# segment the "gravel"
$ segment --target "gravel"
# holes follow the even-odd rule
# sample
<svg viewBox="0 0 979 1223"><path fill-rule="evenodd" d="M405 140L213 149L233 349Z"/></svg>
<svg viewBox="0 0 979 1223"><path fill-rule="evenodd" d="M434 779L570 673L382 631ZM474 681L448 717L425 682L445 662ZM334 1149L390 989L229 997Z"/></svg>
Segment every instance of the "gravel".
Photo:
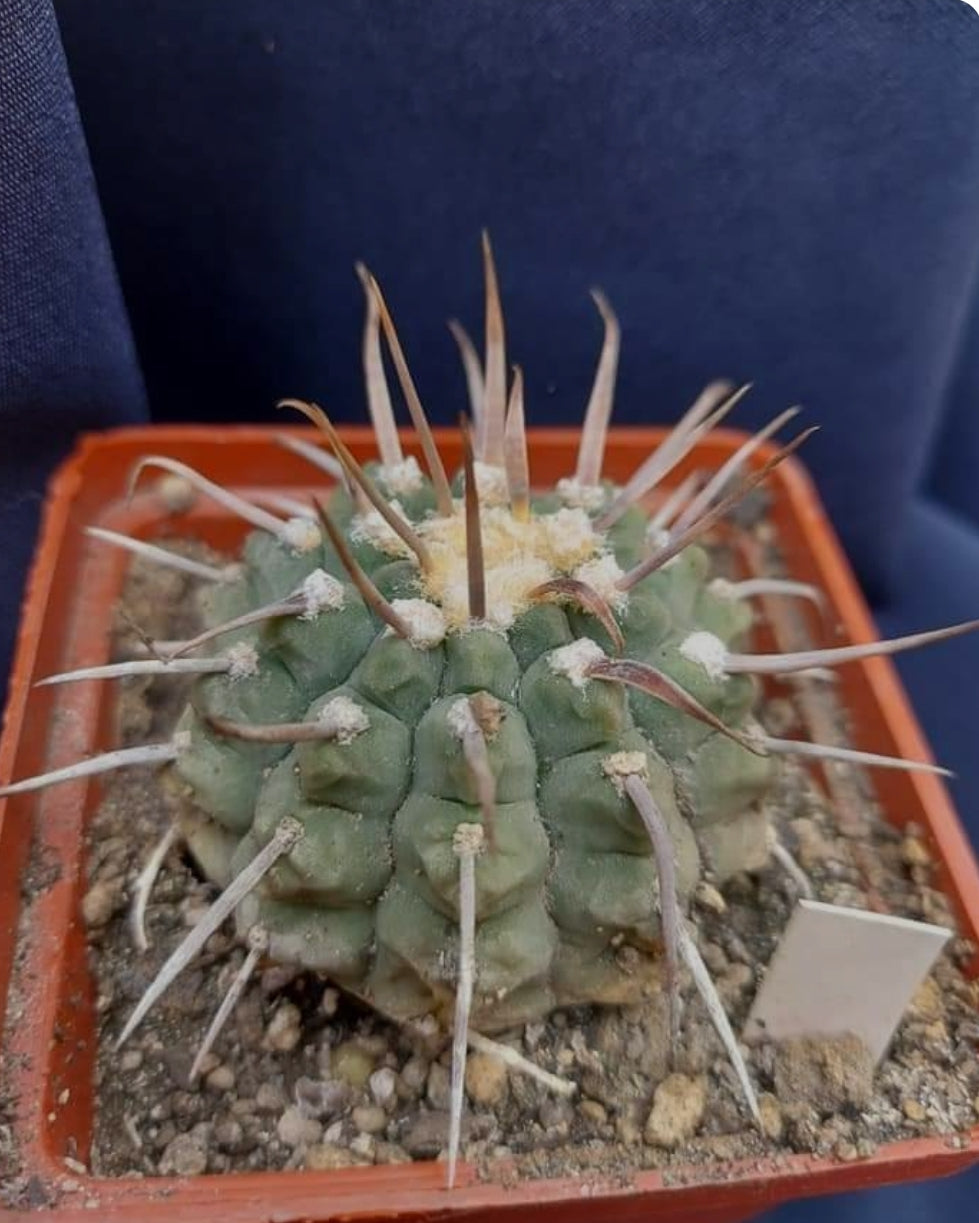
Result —
<svg viewBox="0 0 979 1223"><path fill-rule="evenodd" d="M433 1020L397 1027L312 974L264 973L252 981L218 1040L201 1081L189 1088L188 1071L207 1025L244 953L224 929L165 995L121 1053L113 1048L118 1030L153 974L215 894L177 851L169 855L147 908L148 954L134 954L124 912L132 884L167 819L166 795L155 778L134 772L109 777L91 833L88 887L83 900L100 1027L91 1168L98 1175L123 1176L362 1166L437 1158L447 1145L449 1076L446 1039ZM847 1160L866 1158L883 1142L936 1133L956 1135L974 1126L979 1110L979 1061L975 1058L979 988L963 973L973 949L952 939L930 980L921 988L876 1074L859 1048L822 1040L803 1047L760 1044L745 1050L762 1112L763 1134L752 1127L709 1019L688 984L679 1051L671 1067L663 998L613 1011L571 1007L502 1037L541 1067L577 1083L576 1096L566 1100L481 1052L469 1055L463 1151L481 1176L496 1176L503 1157L511 1176L614 1175L651 1167L677 1178L692 1164L772 1158L793 1150ZM878 818L869 788L859 835L841 830L826 798L807 772L787 761L775 806L781 839L808 872L819 900L878 907L902 916L954 924L935 877L927 844L913 825L896 832ZM792 888L776 869L718 884L708 877L699 889L690 914L704 954L738 1031L795 900ZM139 680L121 686L123 741L166 735L184 698L175 687ZM128 608L133 620L163 637L175 628L160 621L161 592L144 578Z"/></svg>

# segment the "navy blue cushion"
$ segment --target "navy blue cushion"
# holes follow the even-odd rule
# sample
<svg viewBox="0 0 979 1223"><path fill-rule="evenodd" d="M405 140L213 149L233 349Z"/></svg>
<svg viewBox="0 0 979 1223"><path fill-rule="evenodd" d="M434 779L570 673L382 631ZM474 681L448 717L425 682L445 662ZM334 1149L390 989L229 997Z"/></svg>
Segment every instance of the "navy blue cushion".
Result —
<svg viewBox="0 0 979 1223"><path fill-rule="evenodd" d="M959 358L948 388L948 406L931 465L930 490L935 497L964 515L974 524L979 526L979 399L979 238L972 258L974 287L971 313L963 322L957 347Z"/></svg>
<svg viewBox="0 0 979 1223"><path fill-rule="evenodd" d="M975 1218L975 1203L979 1188L979 1173L971 1171L953 1177L925 1183L895 1185L883 1189L822 1197L791 1203L759 1216L756 1223L964 1223Z"/></svg>
<svg viewBox="0 0 979 1223"><path fill-rule="evenodd" d="M54 17L46 0L0 0L0 577L0 699L3 692L26 564L30 555L45 479L53 463L72 446L76 431L137 418L145 412L144 393Z"/></svg>
<svg viewBox="0 0 979 1223"><path fill-rule="evenodd" d="M898 573L890 599L875 612L882 635L894 636L979 617L979 534L968 521L930 501L915 502L899 555ZM919 719L941 763L956 772L956 780L949 786L975 846L979 847L979 754L976 750L979 697L979 632L955 640L901 655L896 661Z"/></svg>

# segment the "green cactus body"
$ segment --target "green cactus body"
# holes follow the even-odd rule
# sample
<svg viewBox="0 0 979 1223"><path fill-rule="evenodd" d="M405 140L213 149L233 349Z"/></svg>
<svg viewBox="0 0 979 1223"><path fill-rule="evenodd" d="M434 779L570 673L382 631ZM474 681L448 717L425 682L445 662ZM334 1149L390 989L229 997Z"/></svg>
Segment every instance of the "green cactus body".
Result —
<svg viewBox="0 0 979 1223"><path fill-rule="evenodd" d="M570 509L556 492L537 499L526 523L489 497L481 512L488 608L481 622L468 618L464 509L457 497L451 518L435 514L431 485L426 479L398 505L431 553L428 572L376 516L357 512L341 489L331 503L357 562L414 631L403 639L371 611L328 546L296 555L261 531L248 538L239 579L204 607L212 624L316 582L321 601L304 615L279 616L225 639L252 652L250 672L199 679L182 725L191 739L173 767L190 843L204 870L223 883L266 845L285 816L295 817L305 833L237 910L239 927L266 926L271 957L324 973L399 1021L431 1012L450 1025L459 941L459 873L453 838L457 827L486 819L463 739L475 709L485 713L483 743L495 793L486 844L475 861L477 975L471 1022L486 1032L540 1016L562 1003L634 1001L659 983L662 941L656 865L644 826L615 776L616 759L639 768L671 832L681 904L691 895L706 861L721 875L757 864L764 852L765 818L759 807L772 782L772 762L645 692L591 677L586 664L615 653L608 627L574 600L540 600L532 590L546 580L578 576L605 597L624 639L623 657L654 665L734 730L749 725L757 690L747 676L716 676L684 646L695 632L731 646L750 620L721 584L711 587L708 553L693 547L624 594L614 580L644 555L645 515L634 506L609 533L594 529L599 510ZM248 723L341 723L337 736L280 745L225 738L208 718Z"/></svg>

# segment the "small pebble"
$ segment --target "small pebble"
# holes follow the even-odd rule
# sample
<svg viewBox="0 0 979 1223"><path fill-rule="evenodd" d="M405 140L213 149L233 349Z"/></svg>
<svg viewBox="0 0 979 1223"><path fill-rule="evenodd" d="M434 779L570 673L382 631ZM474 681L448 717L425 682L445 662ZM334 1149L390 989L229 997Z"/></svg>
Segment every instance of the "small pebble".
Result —
<svg viewBox="0 0 979 1223"><path fill-rule="evenodd" d="M901 848L901 858L908 866L917 867L926 867L931 864L932 858L927 846L918 838L909 836L902 841Z"/></svg>
<svg viewBox="0 0 979 1223"><path fill-rule="evenodd" d="M374 1161L376 1142L373 1136L369 1133L365 1132L361 1132L351 1141L349 1149L355 1155L370 1162Z"/></svg>
<svg viewBox="0 0 979 1223"><path fill-rule="evenodd" d="M384 1109L376 1105L354 1107L352 1111L351 1119L355 1127L360 1131L367 1134L377 1134L383 1132L387 1125L387 1115Z"/></svg>
<svg viewBox="0 0 979 1223"><path fill-rule="evenodd" d="M382 1067L371 1074L368 1081L369 1090L373 1099L378 1105L386 1106L393 1103L396 1097L397 1075L395 1071L388 1067Z"/></svg>
<svg viewBox="0 0 979 1223"><path fill-rule="evenodd" d="M335 1015L338 1009L340 996L338 990L332 987L328 987L324 989L321 999L320 1008L324 1015L331 1017Z"/></svg>
<svg viewBox="0 0 979 1223"><path fill-rule="evenodd" d="M200 1074L205 1077L220 1064L220 1059L213 1051L209 1051L201 1058L199 1070ZM176 1059L171 1059L171 1066L180 1066L182 1074L182 1068L185 1063L186 1051L180 1050L176 1052Z"/></svg>
<svg viewBox="0 0 979 1223"><path fill-rule="evenodd" d="M365 1087L375 1067L376 1059L355 1041L346 1041L336 1047L333 1052L332 1063L334 1077L345 1082L354 1088L359 1090Z"/></svg>
<svg viewBox="0 0 979 1223"><path fill-rule="evenodd" d="M310 1170L332 1170L353 1166L358 1163L357 1157L348 1150L332 1143L322 1143L311 1147L306 1152L304 1162L305 1167Z"/></svg>
<svg viewBox="0 0 979 1223"><path fill-rule="evenodd" d="M784 1123L781 1109L777 1098L772 1093L761 1093L758 1097L758 1106L761 1122L762 1131L770 1139L777 1142L781 1139L784 1128Z"/></svg>
<svg viewBox="0 0 979 1223"><path fill-rule="evenodd" d="M727 909L727 905L722 895L716 887L705 880L698 884L694 894L694 899L697 904L717 914L724 914Z"/></svg>
<svg viewBox="0 0 979 1223"><path fill-rule="evenodd" d="M195 1133L177 1134L167 1146L159 1162L159 1170L162 1175L193 1176L203 1174L207 1167L207 1150L203 1137Z"/></svg>
<svg viewBox="0 0 979 1223"><path fill-rule="evenodd" d="M924 1122L927 1118L927 1110L921 1102L912 1098L908 1098L902 1101L902 1110L904 1114L910 1121L918 1123Z"/></svg>
<svg viewBox="0 0 979 1223"><path fill-rule="evenodd" d="M596 1100L592 1099L583 1099L579 1105L579 1112L586 1120L595 1125L603 1125L607 1120L607 1112L604 1106Z"/></svg>
<svg viewBox="0 0 979 1223"><path fill-rule="evenodd" d="M728 969L730 963L723 949L715 942L705 940L700 949L705 964L713 976L718 977Z"/></svg>
<svg viewBox="0 0 979 1223"><path fill-rule="evenodd" d="M323 1133L323 1127L318 1121L307 1117L294 1105L285 1110L277 1124L276 1131L280 1140L287 1146L294 1148L311 1146L319 1142Z"/></svg>
<svg viewBox="0 0 979 1223"><path fill-rule="evenodd" d="M573 1105L568 1099L548 1094L541 1102L537 1111L538 1120L545 1130L563 1132L567 1132L574 1115Z"/></svg>
<svg viewBox="0 0 979 1223"><path fill-rule="evenodd" d="M214 1140L217 1146L225 1150L232 1151L239 1147L242 1141L244 1132L241 1123L232 1116L224 1118L216 1123L213 1132Z"/></svg>
<svg viewBox="0 0 979 1223"><path fill-rule="evenodd" d="M282 1088L275 1083L267 1082L260 1085L255 1095L255 1106L259 1112L279 1113L286 1107L287 1102Z"/></svg>
<svg viewBox="0 0 979 1223"><path fill-rule="evenodd" d="M87 926L91 929L100 929L108 924L121 900L120 890L116 885L105 881L95 881L82 898L82 915Z"/></svg>
<svg viewBox="0 0 979 1223"><path fill-rule="evenodd" d="M415 1117L402 1137L402 1146L411 1156L421 1159L430 1159L436 1157L447 1144L449 1117L448 1112L440 1111L419 1114ZM468 1117L464 1116L462 1126L464 1137L468 1129Z"/></svg>
<svg viewBox="0 0 979 1223"><path fill-rule="evenodd" d="M804 870L809 871L823 864L833 854L833 847L826 839L814 821L806 817L800 817L791 821L790 826L797 839L797 859Z"/></svg>
<svg viewBox="0 0 979 1223"><path fill-rule="evenodd" d="M354 1043L377 1062L388 1050L388 1040L383 1034L379 1033L357 1035Z"/></svg>
<svg viewBox="0 0 979 1223"><path fill-rule="evenodd" d="M265 1048L279 1052L290 1052L296 1048L301 1038L301 1015L297 1007L289 1002L282 1002L276 1009L266 1029L263 1044Z"/></svg>
<svg viewBox="0 0 979 1223"><path fill-rule="evenodd" d="M206 1077L206 1083L209 1088L216 1091L228 1091L234 1088L236 1081L236 1076L233 1069L226 1064L221 1064L211 1071Z"/></svg>
<svg viewBox="0 0 979 1223"><path fill-rule="evenodd" d="M398 1096L407 1100L415 1099L421 1094L427 1079L428 1071L428 1062L418 1057L411 1057L405 1064L400 1073L398 1081Z"/></svg>
<svg viewBox="0 0 979 1223"><path fill-rule="evenodd" d="M937 984L933 978L927 977L916 990L909 1008L909 1015L915 1018L931 1022L941 1018L943 1011L941 992Z"/></svg>
<svg viewBox="0 0 979 1223"><path fill-rule="evenodd" d="M754 974L751 968L745 964L738 963L732 965L717 982L717 988L723 1000L730 1004L736 1003L744 992L754 984Z"/></svg>
<svg viewBox="0 0 979 1223"><path fill-rule="evenodd" d="M702 1075L695 1076L673 1073L660 1083L655 1092L653 1106L646 1123L644 1135L649 1144L670 1149L695 1134L703 1118L707 1097L707 1078Z"/></svg>
<svg viewBox="0 0 979 1223"><path fill-rule="evenodd" d="M465 1076L466 1091L474 1104L492 1107L502 1102L507 1090L508 1076L505 1064L498 1058L478 1052L471 1055L467 1061Z"/></svg>
<svg viewBox="0 0 979 1223"><path fill-rule="evenodd" d="M450 1071L439 1063L432 1063L429 1069L426 1087L426 1097L434 1108L444 1110L449 1108L450 1102Z"/></svg>
<svg viewBox="0 0 979 1223"><path fill-rule="evenodd" d="M306 1115L311 1113L321 1119L334 1117L344 1110L350 1102L351 1088L347 1083L334 1080L315 1080L304 1076L295 1081L294 1092L296 1102Z"/></svg>
<svg viewBox="0 0 979 1223"><path fill-rule="evenodd" d="M140 1068L143 1062L143 1054L141 1050L137 1049L130 1049L125 1051L121 1054L120 1061L120 1069L128 1073Z"/></svg>
<svg viewBox="0 0 979 1223"><path fill-rule="evenodd" d="M375 1144L374 1160L378 1164L400 1164L412 1162L411 1158L403 1148L396 1144L382 1141Z"/></svg>

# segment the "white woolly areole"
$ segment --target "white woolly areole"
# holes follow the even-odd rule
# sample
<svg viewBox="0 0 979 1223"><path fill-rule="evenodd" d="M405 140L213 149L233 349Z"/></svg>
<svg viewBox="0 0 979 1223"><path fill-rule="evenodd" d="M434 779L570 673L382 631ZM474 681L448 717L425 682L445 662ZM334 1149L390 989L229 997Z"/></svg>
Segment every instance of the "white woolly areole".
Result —
<svg viewBox="0 0 979 1223"><path fill-rule="evenodd" d="M714 596L727 601L733 601L737 599L737 590L733 583L722 577L716 577L708 585L707 589Z"/></svg>
<svg viewBox="0 0 979 1223"><path fill-rule="evenodd" d="M557 519L558 525L568 528L563 534L555 526L555 516L531 516L528 522L515 518L508 506L481 507L480 518L483 549L486 601L486 613L480 625L491 629L506 630L531 603L531 592L538 586L573 569L596 554L603 542L590 526L587 531L581 530L581 511L564 511L572 520ZM464 631L474 626L469 616L468 573L465 514L461 503L457 503L451 516L427 518L415 525L429 552L432 564L420 574L427 597L442 607L449 628Z"/></svg>
<svg viewBox="0 0 979 1223"><path fill-rule="evenodd" d="M324 705L318 715L318 721L335 732L337 742L346 745L370 727L370 721L364 709L348 696L340 695L333 698Z"/></svg>
<svg viewBox="0 0 979 1223"><path fill-rule="evenodd" d="M588 678L587 672L590 667L607 656L598 644L589 638L583 637L567 645L553 650L548 656L548 665L553 672L563 675L577 688L583 688Z"/></svg>
<svg viewBox="0 0 979 1223"><path fill-rule="evenodd" d="M497 506L507 504L509 499L509 490L505 468L475 460L474 465L474 474L476 487L481 507Z"/></svg>
<svg viewBox="0 0 979 1223"><path fill-rule="evenodd" d="M228 675L231 680L237 680L253 676L258 673L258 653L252 645L244 642L237 642L226 650L225 657L229 663Z"/></svg>
<svg viewBox="0 0 979 1223"><path fill-rule="evenodd" d="M377 473L378 478L388 493L396 496L409 494L417 491L422 487L423 477L421 469L415 457L409 456L398 463L379 466Z"/></svg>
<svg viewBox="0 0 979 1223"><path fill-rule="evenodd" d="M474 715L468 698L462 697L455 701L449 708L446 715L446 719L449 727L455 737L460 740L464 739L467 735L479 731L479 726Z"/></svg>
<svg viewBox="0 0 979 1223"><path fill-rule="evenodd" d="M712 633L705 631L696 631L685 638L678 647L681 655L688 660L702 666L712 680L723 680L726 676L727 649L722 640Z"/></svg>
<svg viewBox="0 0 979 1223"><path fill-rule="evenodd" d="M668 529L651 525L646 529L646 538L650 545L654 550L658 551L667 546L670 541L670 533Z"/></svg>
<svg viewBox="0 0 979 1223"><path fill-rule="evenodd" d="M641 751L619 751L603 759L601 763L602 772L621 795L624 791L624 780L630 776L639 776L645 781L648 777L648 763L645 753Z"/></svg>
<svg viewBox="0 0 979 1223"><path fill-rule="evenodd" d="M647 529L647 538L654 553L659 552L670 544L672 539L671 532L663 528ZM662 569L668 569L677 563L682 553L678 553L662 565Z"/></svg>
<svg viewBox="0 0 979 1223"><path fill-rule="evenodd" d="M283 542L294 552L302 554L309 552L320 546L322 538L319 528L311 519L300 517L293 517L283 524L281 534Z"/></svg>
<svg viewBox="0 0 979 1223"><path fill-rule="evenodd" d="M377 510L373 509L365 513L356 515L352 520L350 530L350 539L356 543L369 543L385 553L395 556L408 556L413 554L401 538L390 526ZM388 506L398 517L407 522L407 515L398 500L391 500Z"/></svg>
<svg viewBox="0 0 979 1223"><path fill-rule="evenodd" d="M483 849L485 838L483 825L474 823L460 823L456 828L453 834L453 850L457 856L475 856Z"/></svg>
<svg viewBox="0 0 979 1223"><path fill-rule="evenodd" d="M566 506L594 512L604 507L607 499L606 489L600 485L584 485L575 477L567 477L559 480L556 486L557 493Z"/></svg>
<svg viewBox="0 0 979 1223"><path fill-rule="evenodd" d="M568 570L581 563L595 552L601 542L587 513L584 509L563 508L552 514L543 516L540 521L547 535L554 562L558 568Z"/></svg>
<svg viewBox="0 0 979 1223"><path fill-rule="evenodd" d="M391 607L404 622L408 629L410 643L417 648L425 649L434 648L444 640L447 630L446 620L441 608L432 603L422 599L396 599L391 602Z"/></svg>
<svg viewBox="0 0 979 1223"><path fill-rule="evenodd" d="M300 618L304 620L315 619L322 611L343 609L345 599L344 585L336 578L321 569L316 569L306 577L302 585L302 594L305 601L305 608Z"/></svg>
<svg viewBox="0 0 979 1223"><path fill-rule="evenodd" d="M613 554L609 553L594 558L579 566L574 573L574 578L586 584L596 591L614 610L621 610L628 604L628 593L618 587L618 581L624 574Z"/></svg>

